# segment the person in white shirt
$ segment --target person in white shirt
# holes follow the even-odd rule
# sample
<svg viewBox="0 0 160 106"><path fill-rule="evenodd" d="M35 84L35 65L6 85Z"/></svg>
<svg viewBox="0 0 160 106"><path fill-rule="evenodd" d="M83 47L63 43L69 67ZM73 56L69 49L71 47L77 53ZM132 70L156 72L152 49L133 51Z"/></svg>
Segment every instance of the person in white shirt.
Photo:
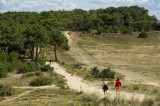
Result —
<svg viewBox="0 0 160 106"><path fill-rule="evenodd" d="M106 80L105 78L103 81L103 88L102 88L105 96L105 93L107 93L108 87L108 82Z"/></svg>

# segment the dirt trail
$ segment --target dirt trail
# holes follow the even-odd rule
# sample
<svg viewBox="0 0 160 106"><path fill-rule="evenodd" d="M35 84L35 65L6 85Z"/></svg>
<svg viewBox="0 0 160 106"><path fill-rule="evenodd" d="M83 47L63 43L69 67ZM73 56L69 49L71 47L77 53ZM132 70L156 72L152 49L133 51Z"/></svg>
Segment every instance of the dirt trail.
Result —
<svg viewBox="0 0 160 106"><path fill-rule="evenodd" d="M56 63L52 63L51 66L54 67L56 73L57 72L59 74L63 75L67 79L67 83L70 88L73 89L80 91L86 92L89 93L96 93L100 95L102 97L104 97L102 90L101 88L100 90L100 88L87 83L83 82L81 78L76 76L72 76L71 74L67 73L65 69L60 66ZM97 65L97 60L95 63L95 59L89 55L82 49L78 47L77 43L78 39L78 36L72 35L74 36L69 35L69 32L65 31L64 34L68 39L69 40L69 44L71 47L72 48L68 51L68 55L69 54L78 61L78 62L83 63L87 65L92 66L92 67ZM137 99L141 101L147 96L143 94L138 94L123 92L122 91L120 96L125 98L126 99ZM108 94L111 98L115 98L116 96L115 91L108 90ZM151 83L153 82L148 83L147 81L147 84L155 85L156 86L160 86L156 83Z"/></svg>
<svg viewBox="0 0 160 106"><path fill-rule="evenodd" d="M61 75L62 75L67 79L67 83L70 88L76 90L80 92L81 91L88 93L95 93L99 95L100 97L104 97L104 95L102 89L97 86L94 86L88 83L83 82L81 78L77 76L72 76L71 74L67 73L65 69L58 64L56 63L52 63L51 66L54 67L54 71ZM138 94L128 93L121 91L120 96L121 97L126 98L124 99L129 99L129 100L133 98L136 99L140 100L140 101L144 100L145 96L144 94ZM117 97L116 92L112 90L109 90L107 95L113 99L113 98Z"/></svg>
<svg viewBox="0 0 160 106"><path fill-rule="evenodd" d="M97 86L93 86L90 82L90 84L83 82L82 78L81 78L77 76L72 76L71 74L67 73L65 69L58 64L56 63L52 63L51 66L54 67L54 71L62 75L67 79L67 83L70 88L78 91L82 91L88 93L95 93L99 95L100 97L104 97L104 95L102 89ZM69 52L68 53L72 55L77 61L82 62L85 64L94 67L92 66L97 66L97 61L92 57L86 54L88 53L86 52L80 48L76 48L79 46L75 43L77 43L77 37L73 36L75 37L70 36L66 30L64 33L66 37L67 37L69 41L69 45L71 45L72 46ZM51 86L47 86L33 87L27 86L19 87L13 86L14 88L27 89L32 89L16 96L17 97L9 98L0 102L0 106L1 105L7 102L12 101L23 96L28 94L36 90L37 89L46 89L55 87L55 85L49 85ZM141 101L147 96L143 94L132 93L129 93L121 91L120 96L126 99L137 99ZM107 95L113 99L113 98L117 97L115 91L111 90L109 90ZM148 84L156 86L159 86L159 84L152 82L147 82ZM49 64L48 62L47 64Z"/></svg>
<svg viewBox="0 0 160 106"><path fill-rule="evenodd" d="M3 106L1 105L7 102L12 101L23 96L28 94L34 91L35 90L31 90L27 91L17 96L12 98L6 99L0 102L0 106Z"/></svg>
<svg viewBox="0 0 160 106"><path fill-rule="evenodd" d="M77 43L78 39L78 36L74 35L76 36L70 36L68 33L70 32L66 31L65 30L64 35L68 38L69 42L69 46L71 46L70 50L68 52L69 56L70 55L77 61L91 67L97 66L97 61L95 61L95 59L89 55L87 55L87 52L86 52L82 49L78 47Z"/></svg>
<svg viewBox="0 0 160 106"><path fill-rule="evenodd" d="M77 45L77 41L79 40L78 36L73 33L72 35L68 34L71 32L67 31L64 31L64 35L68 38L69 42L69 44L71 47L69 51L68 50L68 54L69 54L77 61L81 63L83 63L88 66L90 67L94 67L98 65L100 67L104 67L102 66L97 63L102 63L100 62L89 55L88 54L87 52L86 52ZM143 79L143 76L137 75L136 73L123 69L122 70L120 67L113 69L121 73L126 76L125 79L130 82L130 81L134 81L136 80L138 82L142 80L143 80L143 84L155 86L160 86L160 84L157 82L148 81L147 79Z"/></svg>
<svg viewBox="0 0 160 106"><path fill-rule="evenodd" d="M55 87L55 85L46 85L48 86L43 86L35 87L27 86L19 87L13 86L13 88L26 89L33 89L31 90L30 90L18 95L17 96L12 98L8 98L0 102L0 106L5 103L11 101L12 101L23 96L28 94L38 89L46 89Z"/></svg>
<svg viewBox="0 0 160 106"><path fill-rule="evenodd" d="M13 86L13 88L26 89L46 89L55 87L55 85L47 85L45 86L33 87L29 86L25 86L19 87Z"/></svg>

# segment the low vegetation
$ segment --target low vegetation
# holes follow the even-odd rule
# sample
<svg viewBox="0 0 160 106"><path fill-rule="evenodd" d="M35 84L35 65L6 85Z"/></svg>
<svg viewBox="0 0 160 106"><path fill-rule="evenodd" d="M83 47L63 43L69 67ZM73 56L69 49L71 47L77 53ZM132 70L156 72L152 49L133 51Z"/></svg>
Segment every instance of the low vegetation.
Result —
<svg viewBox="0 0 160 106"><path fill-rule="evenodd" d="M40 70L40 68L39 64L38 64L34 62L28 62L24 63L18 70L17 73L23 73L34 72Z"/></svg>
<svg viewBox="0 0 160 106"><path fill-rule="evenodd" d="M111 70L111 68L110 67L106 69L100 70L96 67L95 67L91 69L90 73L93 77L98 78L109 78L114 79L115 77L115 72Z"/></svg>
<svg viewBox="0 0 160 106"><path fill-rule="evenodd" d="M30 105L35 105L42 106L42 104L45 105L51 105L60 106L58 105L65 106L159 106L159 99L158 97L154 99L155 98L147 98L143 101L141 102L138 100L133 100L135 99L129 100L125 100L124 98L120 98L118 97L114 99L112 99L107 96L103 98L100 99L98 95L94 94L88 94L81 92L76 92L71 90L67 90L54 88L52 89L48 89L44 90L38 89L40 90L35 90L28 94L21 97L22 98L17 98L16 100L5 103L4 106L8 106L13 105L11 106L23 105L21 106ZM2 103L1 105L3 105Z"/></svg>
<svg viewBox="0 0 160 106"><path fill-rule="evenodd" d="M138 37L139 38L147 38L148 36L149 35L145 32L141 32Z"/></svg>
<svg viewBox="0 0 160 106"><path fill-rule="evenodd" d="M159 80L159 71L159 66L160 62L158 61L160 58L158 54L159 52L158 48L159 48L157 44L159 43L159 33L157 32L147 32L148 34L149 35L147 39L137 39L138 34L140 33L132 33L131 35L119 34L105 34L100 36L92 35L92 33L82 34L83 35L79 38L84 40L79 40L78 45L81 48L96 60L98 61L96 62L102 66L107 66L117 70L121 70L126 72L129 71L139 74L145 77L150 77L150 75L154 76L153 79Z"/></svg>
<svg viewBox="0 0 160 106"><path fill-rule="evenodd" d="M43 76L43 73L41 72L30 72L32 73L27 73L21 76L23 77L20 78L27 78L37 76Z"/></svg>
<svg viewBox="0 0 160 106"><path fill-rule="evenodd" d="M79 64L71 64L71 67L74 69L80 69L78 70L82 69L82 66Z"/></svg>
<svg viewBox="0 0 160 106"><path fill-rule="evenodd" d="M0 68L0 78L6 78L8 73L7 69L3 68Z"/></svg>
<svg viewBox="0 0 160 106"><path fill-rule="evenodd" d="M20 64L22 64L20 60L18 60L18 54L15 52L11 52L8 56L8 54L2 51L0 51L0 78L4 78L7 77L8 73L11 72L12 72L20 66L22 65Z"/></svg>
<svg viewBox="0 0 160 106"><path fill-rule="evenodd" d="M53 81L53 79L45 77L39 77L30 82L30 85L33 86L38 86L51 85Z"/></svg>
<svg viewBox="0 0 160 106"><path fill-rule="evenodd" d="M0 86L0 96L9 96L13 95L14 91L14 90L11 86L1 85Z"/></svg>
<svg viewBox="0 0 160 106"><path fill-rule="evenodd" d="M128 7L111 7L104 9L91 10L89 11L79 9L75 9L71 11L47 11L39 13L33 12L8 12L0 14L0 80L0 96L12 96L15 90L11 86L42 86L54 84L63 89L54 90L50 89L44 90L36 90L27 97L18 98L18 100L6 103L12 105L17 105L15 102L21 102L18 105L22 105L24 100L28 102L24 105L43 105L40 103L44 103L48 105L53 104L57 106L70 105L99 106L111 105L118 106L119 104L123 106L128 105L135 105L140 106L144 105L148 106L153 105L158 105L159 98L155 100L147 99L141 103L138 101L129 101L117 98L114 100L107 98L99 99L97 96L74 92L69 90L63 77L54 72L55 69L46 64L47 57L44 50L47 46L53 46L52 51L54 50L55 61L58 61L57 53L62 52L59 48L63 50L69 50L68 40L61 32L62 30L79 31L86 33L87 32L92 32L91 36L84 36L81 33L81 38L85 37L88 38L77 43L89 54L90 54L104 66L119 67L120 66L127 69L134 67L133 69L139 67L148 71L150 65L159 69L159 58L157 46L157 38L160 38L156 36L151 37L147 35L148 33L142 31L159 30L159 25L155 16L150 16L145 8L136 6L132 6ZM115 72L108 68L100 70L96 67L90 70L83 68L80 63L75 63L73 58L68 64L70 73L89 78L105 78L114 79L116 74ZM141 32L138 38L145 38L149 37L151 39L137 39L137 35L134 35L134 32ZM134 85L132 90L140 90L140 86ZM64 55L60 59L65 60L68 55ZM158 93L159 91L155 89L153 93ZM110 34L108 37L105 33ZM9 86L5 86L6 82ZM33 103L38 100L38 103ZM52 93L55 95L48 95ZM143 56L138 54L144 54ZM154 54L155 58L152 58ZM145 63L147 60L149 63ZM49 101L50 99L54 101Z"/></svg>
<svg viewBox="0 0 160 106"><path fill-rule="evenodd" d="M46 65L43 67L41 67L41 71L44 72L49 72L53 71L54 67L53 69L50 65Z"/></svg>

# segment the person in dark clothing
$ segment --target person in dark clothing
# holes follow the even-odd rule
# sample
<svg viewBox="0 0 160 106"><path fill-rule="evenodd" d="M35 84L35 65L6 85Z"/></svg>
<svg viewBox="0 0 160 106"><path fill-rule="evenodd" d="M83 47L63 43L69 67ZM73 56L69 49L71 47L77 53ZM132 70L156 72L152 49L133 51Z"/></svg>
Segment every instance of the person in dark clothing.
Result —
<svg viewBox="0 0 160 106"><path fill-rule="evenodd" d="M51 58L49 61L49 62L51 66L52 61Z"/></svg>
<svg viewBox="0 0 160 106"><path fill-rule="evenodd" d="M50 65L51 65L53 61L53 57L51 56L49 60Z"/></svg>
<svg viewBox="0 0 160 106"><path fill-rule="evenodd" d="M108 87L108 83L105 78L103 81L103 87L102 88L105 96L105 93L107 93Z"/></svg>
<svg viewBox="0 0 160 106"><path fill-rule="evenodd" d="M120 82L119 77L116 81L115 85L116 91L116 95L119 94L120 94L121 80Z"/></svg>

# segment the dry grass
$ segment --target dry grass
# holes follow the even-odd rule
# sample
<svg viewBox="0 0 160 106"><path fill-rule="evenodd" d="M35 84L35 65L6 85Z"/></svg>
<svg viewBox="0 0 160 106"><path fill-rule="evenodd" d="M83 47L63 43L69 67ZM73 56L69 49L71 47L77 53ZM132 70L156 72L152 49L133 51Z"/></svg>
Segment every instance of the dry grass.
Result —
<svg viewBox="0 0 160 106"><path fill-rule="evenodd" d="M152 79L156 79L160 80L160 54L159 55L160 49L159 41L160 39L160 34L154 33L149 33L149 38L147 39L140 39L136 38L138 34L134 33L136 34L131 35L127 35L115 34L111 35L107 34L102 36L90 35L85 35L81 36L81 40L78 41L80 47L92 56L103 65L108 65L115 68L116 69L127 70L125 71L135 72L142 75L142 77L145 73L145 76L150 77L150 75L157 76Z"/></svg>
<svg viewBox="0 0 160 106"><path fill-rule="evenodd" d="M1 105L6 106L74 106L74 103L79 103L83 104L83 102L86 103L88 102L88 99L86 98L89 98L89 101L93 102L93 100L90 100L90 98L95 100L98 99L94 96L89 96L85 94L81 93L78 93L74 91L69 90L65 90L54 88L53 89L37 90L34 91L21 97L22 98L18 98L12 101L8 102L4 104ZM96 99L94 99L95 97Z"/></svg>
<svg viewBox="0 0 160 106"><path fill-rule="evenodd" d="M94 94L90 94L90 95L80 92L79 93L74 91L68 90L64 90L55 88L51 88L49 89L43 89L35 90L29 93L13 100L3 103L0 104L0 105L5 106L76 106L98 106L135 106L150 106L153 104L157 104L159 103L159 99L158 97L155 99L147 98L142 102L141 103L137 100L125 100L125 98L120 98L118 97L113 100L107 97L101 99L100 100L98 96ZM26 92L28 90L17 89L17 96L18 94ZM16 95L15 95L9 98L14 98Z"/></svg>
<svg viewBox="0 0 160 106"><path fill-rule="evenodd" d="M111 67L117 69L133 76L133 79L139 76L136 74L140 74L140 77L146 77L146 78L155 79L160 82L160 53L159 55L160 49L159 42L160 38L160 34L155 33L151 33L148 39L138 39L135 37L139 34L135 34L131 35L127 35L113 34L112 36L108 34L107 35L99 36L81 35L77 46L79 47L92 57L94 58L90 60L95 60L94 64L98 61L97 65L101 64L99 65L106 67ZM88 101L92 103L94 106L94 102L99 102L96 97L93 97L93 95L89 96L69 90L64 90L56 88L47 88L46 90L38 89L34 91L6 103L2 104L4 106L68 106L72 106L75 102L78 105L88 105ZM123 82L123 86L122 90L129 92L141 92L159 96L158 95L160 94L159 87L154 87L147 85L139 84L139 82L134 82L134 85L127 85L127 82ZM29 84L29 82L35 77L25 78L21 78L21 75L10 74L9 77L0 80L0 84L6 84L14 86L25 86ZM58 54L58 58L60 62L66 66L73 64L82 64L68 53L63 51L59 49ZM6 97L1 97L0 100L1 101L5 99L13 98L20 94L27 92L27 91L31 89L15 89L15 93L13 96L5 98ZM85 76L87 70L84 68L80 70L76 70L75 75L76 73L80 76ZM46 49L48 58L48 60L52 54L53 57L53 47ZM136 103L136 101L130 101L126 102L125 100L121 100L122 106L127 105L129 102L132 106L131 102ZM114 81L109 81L110 89L114 89ZM101 86L101 80L93 83ZM70 69L71 67L66 69L72 72L76 69ZM129 72L136 73L135 76ZM143 83L144 78L140 83ZM109 101L110 103L113 102L114 104L114 101ZM152 74L153 78L150 77ZM146 104L146 102L143 103Z"/></svg>
<svg viewBox="0 0 160 106"><path fill-rule="evenodd" d="M20 74L11 73L8 75L9 76L0 80L0 84L3 84L13 86L25 86L29 85L29 82L34 78L35 78L35 76L33 77L23 78L22 76L24 75Z"/></svg>
<svg viewBox="0 0 160 106"><path fill-rule="evenodd" d="M16 97L21 94L25 93L26 92L31 90L29 89L20 89L16 88L15 90L14 88L14 92L12 96L2 97L4 96L0 97L0 100L0 106L3 104L7 104L5 103L7 102L1 103L2 102L6 100L9 100ZM3 105L3 106L4 106L5 105Z"/></svg>
<svg viewBox="0 0 160 106"><path fill-rule="evenodd" d="M160 57L159 53L160 49L159 42L160 38L160 34L158 33L151 32L150 34L149 32L149 38L145 39L137 39L138 33L133 33L132 35L114 34L108 34L100 36L99 35L81 34L77 34L73 33L76 35L76 41L74 42L74 46L72 46L72 51L64 52L60 52L59 55L59 59L64 62L68 72L76 74L83 77L87 76L87 71L91 69L89 68L85 71L72 69L69 65L76 64L81 64L83 68L84 67L83 63L83 59L81 59L82 61L81 62L77 61L77 57L73 56L73 49L80 50L84 56L82 57L88 57L90 56L92 58L88 58L89 64L85 64L88 65L92 65L97 66L102 68L110 67L116 71L121 73L125 75L127 80L129 80L130 81L123 80L124 90L122 87L122 90L130 92L141 92L144 87L144 92L142 93L148 93L148 92L152 93L152 90L157 91L151 88L154 85L144 81L149 81L157 83L160 83L160 60L159 62ZM95 81L98 79L87 78L87 80L94 81L94 84L99 85L99 82L101 85L101 81ZM128 85L130 83L136 86L142 87L142 89L137 89L132 86ZM114 85L110 85L112 90L112 87L114 90ZM125 85L129 86L126 90ZM146 85L145 87L140 85L142 84ZM82 35L78 37L77 37L78 35ZM75 40L75 38L71 38ZM83 50L84 52L81 51Z"/></svg>

